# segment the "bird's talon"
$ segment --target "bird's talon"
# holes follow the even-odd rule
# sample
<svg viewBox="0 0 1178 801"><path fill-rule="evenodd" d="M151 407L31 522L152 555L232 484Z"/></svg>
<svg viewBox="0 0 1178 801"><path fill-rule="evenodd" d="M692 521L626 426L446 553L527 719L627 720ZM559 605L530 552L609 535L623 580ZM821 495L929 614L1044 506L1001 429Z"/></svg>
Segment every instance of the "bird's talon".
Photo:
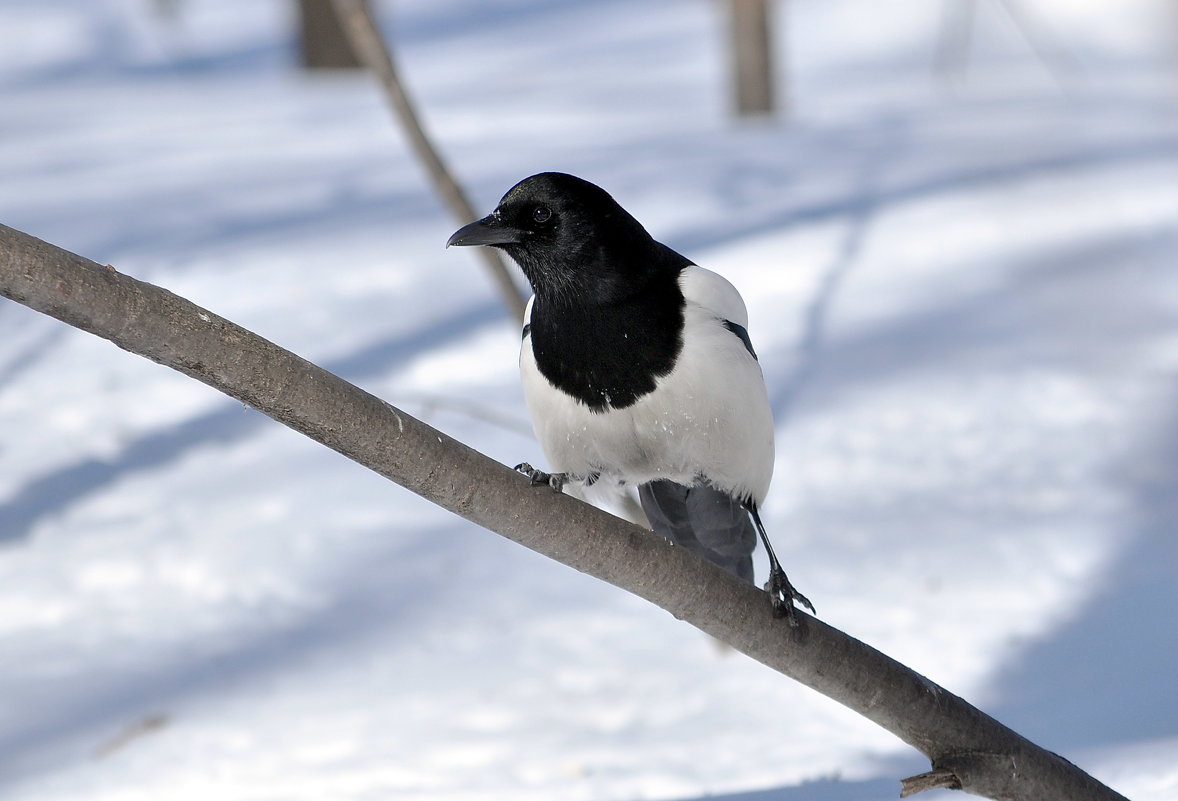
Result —
<svg viewBox="0 0 1178 801"><path fill-rule="evenodd" d="M540 484L547 483L548 478L548 474L535 468L529 463L524 462L516 465L513 469L529 478L533 486Z"/></svg>
<svg viewBox="0 0 1178 801"><path fill-rule="evenodd" d="M795 602L799 603L807 609L810 614L816 614L816 611L812 603L803 595L795 591L793 598Z"/></svg>
<svg viewBox="0 0 1178 801"><path fill-rule="evenodd" d="M799 621L796 614L796 606L800 604L814 614L815 610L810 601L803 595L793 588L783 572L773 571L764 589L769 593L774 617L779 618L787 618L790 626L794 628L799 627Z"/></svg>
<svg viewBox="0 0 1178 801"><path fill-rule="evenodd" d="M528 463L522 463L515 466L514 470L521 473L529 478L533 486L546 484L552 487L556 492L562 492L567 476L563 473L558 473L550 474L533 467Z"/></svg>

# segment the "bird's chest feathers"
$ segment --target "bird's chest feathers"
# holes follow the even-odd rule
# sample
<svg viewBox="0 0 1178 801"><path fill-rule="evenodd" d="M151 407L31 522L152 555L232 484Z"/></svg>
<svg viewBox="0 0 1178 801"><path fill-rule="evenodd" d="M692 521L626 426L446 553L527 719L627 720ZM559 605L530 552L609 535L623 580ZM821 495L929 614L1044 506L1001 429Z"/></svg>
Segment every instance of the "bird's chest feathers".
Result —
<svg viewBox="0 0 1178 801"><path fill-rule="evenodd" d="M612 409L625 409L655 390L659 379L673 369L682 347L683 311L682 296L676 293L664 298L645 298L641 304L618 304L606 307L570 308L548 307L537 299L523 346L530 349L538 373L554 388L596 413L606 413Z"/></svg>

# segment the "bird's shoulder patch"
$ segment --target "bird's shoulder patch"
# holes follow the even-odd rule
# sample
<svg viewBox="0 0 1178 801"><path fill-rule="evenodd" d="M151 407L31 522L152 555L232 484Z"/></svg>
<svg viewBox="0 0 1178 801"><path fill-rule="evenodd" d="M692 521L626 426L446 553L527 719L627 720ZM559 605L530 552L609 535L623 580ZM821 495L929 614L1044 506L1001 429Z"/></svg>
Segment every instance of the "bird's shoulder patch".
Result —
<svg viewBox="0 0 1178 801"><path fill-rule="evenodd" d="M748 313L743 299L735 287L725 278L719 274L693 264L682 268L679 277L679 283L683 295L688 303L692 303L706 310L721 320L727 320L744 327L748 325Z"/></svg>
<svg viewBox="0 0 1178 801"><path fill-rule="evenodd" d="M747 312L743 299L733 285L721 275L693 264L682 270L679 281L684 296L687 302L694 304L711 315L741 341L750 355L756 360L757 356L753 347L747 328Z"/></svg>

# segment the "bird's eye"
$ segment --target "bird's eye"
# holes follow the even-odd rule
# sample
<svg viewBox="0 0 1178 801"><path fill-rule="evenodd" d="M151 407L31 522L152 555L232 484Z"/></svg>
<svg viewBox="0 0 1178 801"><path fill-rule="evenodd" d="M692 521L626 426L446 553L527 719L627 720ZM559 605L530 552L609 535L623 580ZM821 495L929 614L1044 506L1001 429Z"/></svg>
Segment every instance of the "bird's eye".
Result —
<svg viewBox="0 0 1178 801"><path fill-rule="evenodd" d="M533 210L532 215L534 222L541 224L547 223L552 219L553 213L547 206L538 206Z"/></svg>

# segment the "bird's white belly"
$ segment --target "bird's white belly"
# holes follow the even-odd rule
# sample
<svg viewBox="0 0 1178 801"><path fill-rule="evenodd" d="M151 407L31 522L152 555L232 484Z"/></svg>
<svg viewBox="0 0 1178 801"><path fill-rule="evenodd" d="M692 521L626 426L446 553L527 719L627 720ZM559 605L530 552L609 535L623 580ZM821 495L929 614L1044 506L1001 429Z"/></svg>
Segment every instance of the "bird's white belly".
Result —
<svg viewBox="0 0 1178 801"><path fill-rule="evenodd" d="M771 478L774 454L772 417L760 369L738 338L713 317L689 305L684 345L673 371L658 380L656 389L625 409L611 409L599 414L552 386L537 369L529 339L524 340L521 356L521 370L526 398L537 435L552 470L583 476L598 472L631 485L664 478L687 484L702 476L722 490L763 501Z"/></svg>

